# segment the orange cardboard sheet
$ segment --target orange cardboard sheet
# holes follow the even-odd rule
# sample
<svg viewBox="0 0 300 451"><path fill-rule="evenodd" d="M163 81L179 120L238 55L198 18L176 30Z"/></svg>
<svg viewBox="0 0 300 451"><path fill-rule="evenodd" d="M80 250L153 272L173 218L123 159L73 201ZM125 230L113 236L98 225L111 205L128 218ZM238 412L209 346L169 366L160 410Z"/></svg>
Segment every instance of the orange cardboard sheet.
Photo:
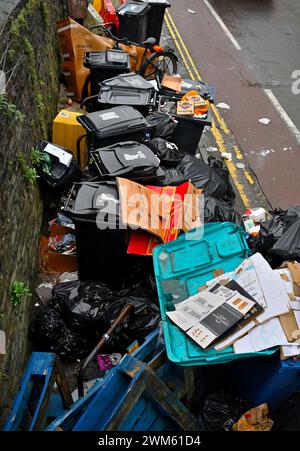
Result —
<svg viewBox="0 0 300 451"><path fill-rule="evenodd" d="M161 219L164 226L163 233L159 235L153 236L151 230L136 230L132 231L127 253L147 256L151 256L155 246L164 242L168 242L177 239L179 234L180 230L190 230L200 225L199 218L197 215L197 207L198 203L196 201L197 197L193 197L194 194L201 194L202 190L197 190L189 181L181 185L168 187L147 186L148 189L159 194L163 207L163 211L170 212ZM192 195L187 197L190 208L184 208L186 195ZM180 199L181 202L176 203L176 199ZM182 216L184 213L184 219Z"/></svg>
<svg viewBox="0 0 300 451"><path fill-rule="evenodd" d="M180 93L181 91L181 89L182 79L180 75L175 76L171 75L165 75L163 78L162 83L162 87L175 91L176 93Z"/></svg>

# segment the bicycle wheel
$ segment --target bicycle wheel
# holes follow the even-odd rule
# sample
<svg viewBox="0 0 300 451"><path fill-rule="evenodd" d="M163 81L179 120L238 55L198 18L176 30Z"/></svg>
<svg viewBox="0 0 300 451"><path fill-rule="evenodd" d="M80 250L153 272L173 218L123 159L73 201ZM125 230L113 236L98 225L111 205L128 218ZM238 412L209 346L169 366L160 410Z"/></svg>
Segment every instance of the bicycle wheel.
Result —
<svg viewBox="0 0 300 451"><path fill-rule="evenodd" d="M162 52L156 52L151 55L141 66L140 73L144 78L149 80L154 79L158 76L161 81L165 75L173 75L177 73L177 58L173 52L167 51Z"/></svg>

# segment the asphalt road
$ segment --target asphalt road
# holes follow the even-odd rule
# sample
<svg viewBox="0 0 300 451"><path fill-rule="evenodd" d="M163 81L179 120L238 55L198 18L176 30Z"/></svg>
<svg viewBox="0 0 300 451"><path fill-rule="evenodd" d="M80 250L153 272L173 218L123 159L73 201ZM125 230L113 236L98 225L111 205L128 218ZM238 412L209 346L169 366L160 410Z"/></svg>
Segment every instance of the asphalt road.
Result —
<svg viewBox="0 0 300 451"><path fill-rule="evenodd" d="M292 93L292 74L298 69L300 74L300 1L294 0L170 0L172 8L167 18L172 27L177 43L177 50L185 46L191 58L186 57L186 66L191 66L192 61L204 80L217 88L216 104L226 103L230 109L218 108L224 122L215 117L216 129L214 135L219 148L238 154L253 175L254 185L260 185L269 203L274 207L286 207L300 203L300 93L296 95ZM231 168L237 172L238 179L235 183L243 187L243 170ZM264 117L270 121L267 125L260 122ZM220 131L222 140L220 145L217 132ZM247 195L247 183L243 188Z"/></svg>
<svg viewBox="0 0 300 451"><path fill-rule="evenodd" d="M300 94L294 95L292 91L292 83L296 80L291 77L294 71L299 71L298 78L300 79L300 0L210 0L210 3L220 16L240 45L242 49L244 62L254 75L257 83L263 88L271 88L276 97L299 130L300 128ZM297 87L300 88L300 82Z"/></svg>

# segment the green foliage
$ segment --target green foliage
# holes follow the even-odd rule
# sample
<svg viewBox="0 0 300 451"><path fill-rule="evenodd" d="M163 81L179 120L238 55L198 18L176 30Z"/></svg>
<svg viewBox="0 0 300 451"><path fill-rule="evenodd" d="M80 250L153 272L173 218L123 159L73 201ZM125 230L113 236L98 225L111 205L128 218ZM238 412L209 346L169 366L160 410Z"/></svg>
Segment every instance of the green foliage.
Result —
<svg viewBox="0 0 300 451"><path fill-rule="evenodd" d="M45 105L43 96L40 92L36 92L35 97L35 102L37 107L39 111L39 112L43 112L45 109Z"/></svg>
<svg viewBox="0 0 300 451"><path fill-rule="evenodd" d="M22 153L18 153L17 158L26 183L29 185L33 185L36 181L39 176L38 175L36 169L28 165L26 160L23 154Z"/></svg>
<svg viewBox="0 0 300 451"><path fill-rule="evenodd" d="M32 296L32 295L28 287L22 282L16 280L11 284L11 289L10 298L13 305L13 307L17 307L21 304L22 300L25 296Z"/></svg>
<svg viewBox="0 0 300 451"><path fill-rule="evenodd" d="M17 109L16 105L10 102L9 101L6 94L1 94L0 97L0 110L1 116L5 117L6 119L18 121L23 122L25 116Z"/></svg>
<svg viewBox="0 0 300 451"><path fill-rule="evenodd" d="M30 158L31 162L34 166L38 165L44 160L44 156L42 152L41 152L36 148L32 148L30 154Z"/></svg>
<svg viewBox="0 0 300 451"><path fill-rule="evenodd" d="M4 371L0 370L0 381L5 382L9 380L9 377L8 376Z"/></svg>
<svg viewBox="0 0 300 451"><path fill-rule="evenodd" d="M50 27L49 11L44 1L41 4L41 11L43 19L43 22L45 26L46 31L48 31Z"/></svg>

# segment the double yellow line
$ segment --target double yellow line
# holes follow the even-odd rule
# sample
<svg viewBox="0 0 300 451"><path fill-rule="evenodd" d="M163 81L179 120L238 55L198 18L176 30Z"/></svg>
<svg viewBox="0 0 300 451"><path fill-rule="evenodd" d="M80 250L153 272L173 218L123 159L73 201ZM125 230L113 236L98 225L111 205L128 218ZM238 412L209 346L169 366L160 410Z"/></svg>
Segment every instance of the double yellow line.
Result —
<svg viewBox="0 0 300 451"><path fill-rule="evenodd" d="M165 16L165 21L171 36L182 59L190 78L194 80L197 79L202 80L201 76L184 42L169 11L167 9ZM225 121L221 116L216 106L212 104L211 107L214 118L212 122L212 126L211 130L217 146L220 153L231 151L229 150L224 140L223 135L231 136L231 132ZM226 161L227 166L234 183L246 208L251 208L251 204L246 192L243 184L240 180L236 166L232 161ZM241 160L243 157L242 153L235 144L232 149L235 153L237 159ZM244 170L244 174L249 183L253 186L254 182L248 171Z"/></svg>

